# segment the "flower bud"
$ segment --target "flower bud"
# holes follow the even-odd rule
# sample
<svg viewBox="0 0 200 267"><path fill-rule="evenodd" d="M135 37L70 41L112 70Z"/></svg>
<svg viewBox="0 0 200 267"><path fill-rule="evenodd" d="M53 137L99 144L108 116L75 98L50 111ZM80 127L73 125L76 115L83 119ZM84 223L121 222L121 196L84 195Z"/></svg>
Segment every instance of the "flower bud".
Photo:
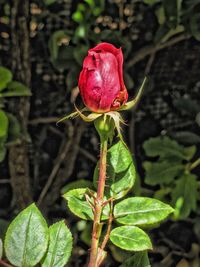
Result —
<svg viewBox="0 0 200 267"><path fill-rule="evenodd" d="M85 104L91 111L99 113L103 113L111 111L116 110L126 103L128 95L123 79L123 56L121 48L119 49L108 43L102 43L88 51L88 56L84 60L83 64L83 68L80 74L78 84L82 98Z"/></svg>

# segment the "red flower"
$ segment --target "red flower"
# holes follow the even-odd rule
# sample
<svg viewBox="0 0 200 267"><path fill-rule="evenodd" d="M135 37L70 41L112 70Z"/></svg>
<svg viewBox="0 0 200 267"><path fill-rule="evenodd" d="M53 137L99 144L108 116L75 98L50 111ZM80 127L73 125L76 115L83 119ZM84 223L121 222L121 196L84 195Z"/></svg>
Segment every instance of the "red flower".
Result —
<svg viewBox="0 0 200 267"><path fill-rule="evenodd" d="M126 103L128 95L123 79L123 56L121 48L119 49L112 45L108 43L102 43L88 51L88 56L84 60L83 64L83 68L80 74L78 84L82 98L85 104L90 110L98 113L102 113L117 109Z"/></svg>

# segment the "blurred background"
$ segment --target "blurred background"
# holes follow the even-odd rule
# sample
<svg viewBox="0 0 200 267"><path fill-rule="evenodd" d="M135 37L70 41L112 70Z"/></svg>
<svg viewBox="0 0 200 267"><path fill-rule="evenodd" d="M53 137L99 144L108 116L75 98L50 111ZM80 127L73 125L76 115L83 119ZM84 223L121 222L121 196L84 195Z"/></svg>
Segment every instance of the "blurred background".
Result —
<svg viewBox="0 0 200 267"><path fill-rule="evenodd" d="M73 256L68 266L82 267L86 261L90 239L91 224L80 220L70 213L61 195L70 189L82 186L93 187L92 181L93 173L99 153L99 140L92 124L87 124L78 119L65 121L57 125L57 121L74 110L74 100L80 108L82 104L78 95L77 80L88 49L103 41L109 42L123 49L124 57L124 76L130 99L134 97L145 76L148 80L142 97L136 108L123 114L127 124L123 129L123 134L133 156L138 174L137 181L130 195L151 196L170 204L175 208L175 213L170 219L154 230L148 229L154 245L154 250L148 254L153 267L200 267L200 210L199 206L200 192L200 71L200 0L194 0L19 0L0 0L0 235L2 239L8 224L27 204L35 201L50 223L65 218L74 236ZM108 244L109 256L105 267L118 267L130 254Z"/></svg>

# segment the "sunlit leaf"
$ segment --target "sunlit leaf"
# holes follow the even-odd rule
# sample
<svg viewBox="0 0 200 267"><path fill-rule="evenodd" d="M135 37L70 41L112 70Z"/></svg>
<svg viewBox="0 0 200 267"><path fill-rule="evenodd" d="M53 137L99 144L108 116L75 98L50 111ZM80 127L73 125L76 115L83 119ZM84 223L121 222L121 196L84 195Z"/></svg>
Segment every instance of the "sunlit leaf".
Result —
<svg viewBox="0 0 200 267"><path fill-rule="evenodd" d="M0 110L0 142L3 138L5 140L7 138L8 130L9 123L7 114L2 110Z"/></svg>
<svg viewBox="0 0 200 267"><path fill-rule="evenodd" d="M113 197L116 199L123 197L129 190L133 187L136 175L135 170L135 168L133 164L131 155L129 151L125 145L124 146L123 142L119 141L118 143L114 145L108 150L107 159L107 170L106 189L106 193L108 197ZM94 186L97 187L98 175L98 162L94 173Z"/></svg>
<svg viewBox="0 0 200 267"><path fill-rule="evenodd" d="M173 212L173 209L168 205L158 200L150 198L144 197L131 197L133 198L128 198L116 204L114 208L114 216L117 222L121 224L130 225L137 225L142 226L151 225L159 222L165 219L169 214Z"/></svg>
<svg viewBox="0 0 200 267"><path fill-rule="evenodd" d="M45 253L47 249L48 241L48 227L45 220L34 203L27 208L22 211L12 222L9 226L6 234L5 243L5 252L8 259L12 264L19 267L24 266L35 266L41 260Z"/></svg>
<svg viewBox="0 0 200 267"><path fill-rule="evenodd" d="M63 196L67 201L68 202L68 206L71 212L75 214L77 216L83 219L88 220L93 220L94 216L93 213L92 206L94 206L94 200L92 196L96 196L95 192L86 188L80 188L78 189L74 189L69 191L65 194ZM103 210L102 219L103 220L107 219L109 215L109 205L107 204L104 208ZM87 198L86 200L86 196L87 194ZM88 202L89 200L90 204Z"/></svg>
<svg viewBox="0 0 200 267"><path fill-rule="evenodd" d="M12 72L8 69L4 67L0 67L0 92L7 87L8 83L11 82L12 78Z"/></svg>
<svg viewBox="0 0 200 267"><path fill-rule="evenodd" d="M125 250L134 251L143 251L148 249L152 249L152 245L150 240L148 236L144 231L139 228L135 226L120 226L122 227L118 227L112 230L110 235L110 239L112 242L112 243L121 248Z"/></svg>
<svg viewBox="0 0 200 267"><path fill-rule="evenodd" d="M68 261L69 258L71 254L72 248L72 237L71 233L65 224L63 220L59 222L54 224L49 228L49 233L50 237L49 241L49 245L46 256L45 257L42 262L42 267L64 267Z"/></svg>

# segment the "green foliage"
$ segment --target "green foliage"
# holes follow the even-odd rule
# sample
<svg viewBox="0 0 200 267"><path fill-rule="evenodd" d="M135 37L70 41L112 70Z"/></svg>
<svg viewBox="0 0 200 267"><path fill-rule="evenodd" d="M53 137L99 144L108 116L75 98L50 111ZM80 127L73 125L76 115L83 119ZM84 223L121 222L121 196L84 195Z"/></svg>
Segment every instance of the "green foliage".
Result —
<svg viewBox="0 0 200 267"><path fill-rule="evenodd" d="M194 155L196 151L195 152L195 147L187 148L184 147L180 145L175 141L170 139L169 137L164 137L160 136L162 137L150 138L149 140L145 141L143 146L146 154L149 157L155 157L159 156L160 158L161 159L173 157L173 161L174 159L183 159L187 160L191 159Z"/></svg>
<svg viewBox="0 0 200 267"><path fill-rule="evenodd" d="M121 224L130 225L148 226L159 222L165 219L169 214L173 212L173 209L168 205L155 199L142 197L131 197L133 198L128 198L122 201L115 205L114 212L114 216L117 222Z"/></svg>
<svg viewBox="0 0 200 267"><path fill-rule="evenodd" d="M83 219L88 220L93 220L93 214L92 207L94 204L94 200L93 195L95 198L95 192L86 188L81 188L77 189L74 189L69 191L63 196L68 202L68 206L71 211L72 212L77 216ZM109 214L109 205L106 205L103 210L102 219L103 220L107 219Z"/></svg>
<svg viewBox="0 0 200 267"><path fill-rule="evenodd" d="M176 177L184 171L185 167L181 162L172 162L165 160L167 161L151 162L147 161L143 163L143 166L146 172L145 178L145 182L150 185L163 184L168 184L173 181L175 177Z"/></svg>
<svg viewBox="0 0 200 267"><path fill-rule="evenodd" d="M8 127L9 123L8 118L6 114L3 110L0 110L0 126L1 124L0 131L0 161L1 163L4 159L6 154L6 148L5 146L8 134Z"/></svg>
<svg viewBox="0 0 200 267"><path fill-rule="evenodd" d="M12 78L12 74L10 70L4 67L0 67L0 92L4 89L5 89L9 82L11 82Z"/></svg>
<svg viewBox="0 0 200 267"><path fill-rule="evenodd" d="M7 139L8 129L8 118L6 114L3 110L0 110L0 126L1 124L0 131L0 140L5 140Z"/></svg>
<svg viewBox="0 0 200 267"><path fill-rule="evenodd" d="M164 201L166 196L171 199L170 203L175 207L175 218L185 218L189 216L191 212L196 210L197 206L198 193L197 192L199 186L196 175L192 174L191 171L193 170L192 163L194 157L196 152L196 147L194 146L186 147L177 143L176 141L171 139L168 137L157 137L155 138L150 138L149 140L145 141L143 146L146 154L149 157L158 157L153 161L146 161L142 164L145 170L145 182L150 185L159 185L160 187L154 194L154 196Z"/></svg>
<svg viewBox="0 0 200 267"><path fill-rule="evenodd" d="M18 266L33 266L40 262L40 261L44 255L47 248L48 242L48 228L44 218L40 212L34 204L32 204L27 208L20 213L9 226L6 234L5 243L5 252L8 259L13 265Z"/></svg>
<svg viewBox="0 0 200 267"><path fill-rule="evenodd" d="M121 265L118 267L151 267L148 257L148 256L147 252L136 252L134 255L129 258Z"/></svg>
<svg viewBox="0 0 200 267"><path fill-rule="evenodd" d="M150 249L152 249L152 245L150 240L148 236L144 231L139 228L135 226L120 226L122 227L118 227L112 230L110 235L110 239L112 242L112 243L121 248L125 250L134 251L142 251Z"/></svg>
<svg viewBox="0 0 200 267"><path fill-rule="evenodd" d="M0 67L0 98L1 102L0 117L0 162L2 162L5 158L7 149L6 147L7 143L11 142L15 142L20 136L20 125L16 117L9 113L4 110L4 104L5 98L9 97L30 96L31 94L30 89L21 83L12 80L13 75L9 69L2 67Z"/></svg>
<svg viewBox="0 0 200 267"><path fill-rule="evenodd" d="M43 267L60 267L65 266L71 254L72 246L72 236L70 232L63 221L53 224L49 229L49 246L46 254L42 264Z"/></svg>
<svg viewBox="0 0 200 267"><path fill-rule="evenodd" d="M75 181L67 184L67 185L62 188L61 193L62 194L64 195L65 194L69 191L73 189L84 188L89 188L93 189L93 184L92 182L88 180L81 179L76 181Z"/></svg>
<svg viewBox="0 0 200 267"><path fill-rule="evenodd" d="M196 211L197 205L198 193L197 188L198 190L198 185L197 176L191 173L185 173L175 182L176 186L172 192L172 202L174 205L182 198L182 202L179 211L180 216L185 218L188 217L191 211Z"/></svg>
<svg viewBox="0 0 200 267"><path fill-rule="evenodd" d="M54 224L48 229L47 223L35 204L31 204L18 215L11 223L8 228L6 233L4 245L5 251L6 256L10 263L17 267L26 266L35 266L41 263L41 266L56 267L64 267L66 264L71 254L72 246L72 236L64 221L60 221ZM0 260L3 252L1 238L0 240Z"/></svg>
<svg viewBox="0 0 200 267"><path fill-rule="evenodd" d="M17 97L22 96L31 96L31 93L29 88L21 83L16 81L12 81L7 85L7 89L3 92L0 95L0 97L14 97L19 96Z"/></svg>
<svg viewBox="0 0 200 267"><path fill-rule="evenodd" d="M114 145L108 150L107 161L108 168L107 169L107 174L108 178L106 182L107 182L107 186L106 193L108 197L114 197L112 198L117 199L121 198L126 195L129 190L133 187L135 180L136 175L135 170L135 168L133 164L131 155L129 151L122 141L119 141L118 143ZM94 174L94 179L93 177L95 187L97 186L98 174L98 167L99 163L97 163Z"/></svg>

